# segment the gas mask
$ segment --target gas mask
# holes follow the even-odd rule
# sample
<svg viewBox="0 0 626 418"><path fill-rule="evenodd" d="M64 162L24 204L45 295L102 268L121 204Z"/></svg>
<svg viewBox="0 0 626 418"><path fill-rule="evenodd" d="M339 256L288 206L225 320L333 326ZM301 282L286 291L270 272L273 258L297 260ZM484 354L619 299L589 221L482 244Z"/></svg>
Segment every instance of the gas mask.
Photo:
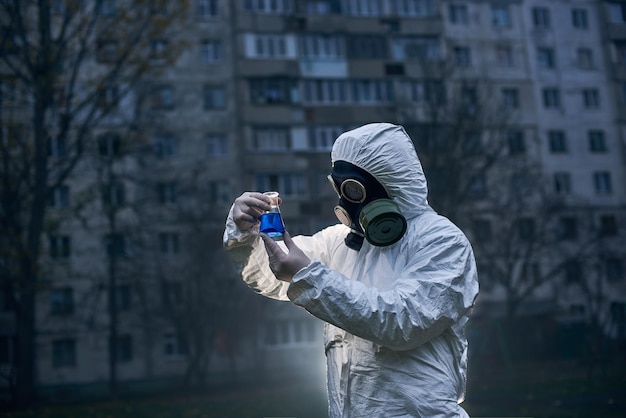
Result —
<svg viewBox="0 0 626 418"><path fill-rule="evenodd" d="M365 239L374 246L384 247L395 243L403 237L407 227L407 223L398 206L394 201L390 199L384 187L368 172L346 161L335 161L331 173L328 178L339 198L338 205L333 209L340 222L349 227L351 231L344 241L349 248L359 251Z"/></svg>

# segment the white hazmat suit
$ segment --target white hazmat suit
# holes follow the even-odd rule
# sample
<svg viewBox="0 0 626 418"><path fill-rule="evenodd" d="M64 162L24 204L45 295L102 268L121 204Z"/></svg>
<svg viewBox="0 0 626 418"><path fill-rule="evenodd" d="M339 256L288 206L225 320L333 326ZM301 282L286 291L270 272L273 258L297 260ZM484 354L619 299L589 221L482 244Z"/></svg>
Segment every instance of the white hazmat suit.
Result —
<svg viewBox="0 0 626 418"><path fill-rule="evenodd" d="M408 224L407 230L401 240L391 246L377 247L365 241L359 252L349 248L343 242L350 229L342 224L328 227L311 236L297 236L292 239L312 261L297 272L290 283L277 280L268 265L268 257L256 227L247 231L238 230L230 212L223 240L248 286L265 296L293 302L326 322L324 334L327 363L327 377L330 417L467 417L466 413L459 405L465 394L467 359L467 342L464 332L468 312L478 293L477 274L472 249L464 234L447 219L434 212L428 204L426 180L411 140L402 127L385 123L368 124L343 134L333 144L331 159L347 161L369 172L384 186L390 198L397 203Z"/></svg>

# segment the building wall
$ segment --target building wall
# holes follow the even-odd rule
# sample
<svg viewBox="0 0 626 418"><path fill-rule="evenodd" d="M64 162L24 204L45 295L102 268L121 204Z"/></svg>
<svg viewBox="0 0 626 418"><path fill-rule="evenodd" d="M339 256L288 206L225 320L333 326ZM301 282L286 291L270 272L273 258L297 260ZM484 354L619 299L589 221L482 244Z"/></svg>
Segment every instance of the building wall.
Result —
<svg viewBox="0 0 626 418"><path fill-rule="evenodd" d="M604 213L616 213L621 236L626 234L624 153L626 142L623 57L618 56L616 43L623 42L625 22L608 21L616 2L590 0L512 1L425 1L407 2L425 7L398 14L377 14L377 10L345 8L370 2L334 2L352 14L314 14L306 1L278 2L286 12L271 13L270 2L249 2L262 10L246 10L246 1L218 1L217 15L200 17L193 6L176 34L187 46L175 64L162 69L145 82L144 91L150 95L155 86L172 86L173 107L164 110L148 109L143 115L145 144L149 150L160 135L167 134L174 138L175 154L161 158L141 156L142 163L126 161L122 171L142 177L142 184L127 183L127 199L154 199L154 185L160 181L189 181L196 172L208 200L213 199L211 226L221 229L231 201L243 191L277 187L284 199L282 211L291 233L311 233L336 221L332 212L336 197L324 179L330 170L329 147L337 133L364 123L391 120L395 98L401 93L401 82L420 78L422 69L394 47L399 38L431 39L443 55L453 59L456 47L469 48L471 58L466 68L458 69L459 76L488 78L500 98L503 89L515 89L520 96L514 119L538 145L537 152L547 173L567 172L571 175L572 195L593 205L593 218ZM105 283L106 259L102 240L108 228L95 198L88 229L76 219L62 224L72 243L71 256L43 261L49 279L38 303L38 383L44 386L107 381L107 293L93 283ZM120 380L145 379L183 375L185 358L173 349L168 325L156 320L145 330L138 311L122 312L120 333L133 336L132 360L119 365ZM275 324L259 322L259 332L250 337L236 359L245 371L271 373L285 366L306 372L310 368L301 359L318 356L321 349L320 332L312 339L299 339L296 322L287 322L282 337L268 336ZM585 301L573 287L547 286L537 292L536 299L560 300L564 310ZM69 182L73 202L90 189L96 177L93 163L85 163ZM186 234L189 228L168 209L155 204L150 213L164 230ZM74 312L50 316L51 290L72 287ZM54 341L75 337L76 349L73 365L54 367ZM157 275L156 266L134 266L128 261L119 284L131 284L133 275ZM588 137L590 130L603 131L607 152L589 153ZM564 131L567 152L550 152L549 131ZM598 193L594 179L594 172L610 172L611 193ZM546 110L543 97L545 88L555 88L560 94L560 107ZM317 34L317 48L329 47L327 55L315 51L304 57L303 39ZM616 286L609 286L610 301L623 304L626 299L623 277ZM594 89L599 100L597 109L584 108L583 90ZM572 23L572 9L585 10L587 27L577 29ZM589 68L579 68L578 49L592 50L593 61ZM225 373L227 356L216 354L210 370ZM537 29L534 14L548 13L548 26ZM123 225L130 234L138 215L127 214ZM616 238L610 248L625 262L621 241ZM207 88L214 92L209 110L205 106ZM495 289L487 298L500 301L504 295ZM285 316L284 308L268 302L268 306ZM312 322L316 328L320 324L304 315L296 320ZM158 248L155 234L144 239ZM494 6L497 10L501 25L494 24ZM541 69L539 55L551 63ZM93 318L80 324L78 318Z"/></svg>

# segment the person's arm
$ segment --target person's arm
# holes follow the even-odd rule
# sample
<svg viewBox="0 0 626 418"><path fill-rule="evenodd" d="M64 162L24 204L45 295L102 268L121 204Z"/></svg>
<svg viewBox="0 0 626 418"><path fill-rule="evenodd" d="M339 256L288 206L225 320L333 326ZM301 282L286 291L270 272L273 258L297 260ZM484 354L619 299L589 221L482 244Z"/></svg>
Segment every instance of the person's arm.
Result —
<svg viewBox="0 0 626 418"><path fill-rule="evenodd" d="M276 278L270 269L269 264L268 257L261 239L259 235L259 226L256 224L247 230L243 231L238 228L233 218L233 205L227 218L223 241L225 249L229 252L237 270L240 274L244 282L251 288L258 293L271 298L282 300L288 300L287 293L288 283L280 281Z"/></svg>
<svg viewBox="0 0 626 418"><path fill-rule="evenodd" d="M431 242L422 242L399 277L389 277L395 283L392 290L382 291L351 279L329 268L318 261L314 261L294 275L287 295L294 303L303 307L317 317L358 336L394 350L407 350L420 345L440 334L467 313L478 291L477 275L472 250L464 235L454 227L444 227L432 236ZM381 270L378 274L390 274Z"/></svg>
<svg viewBox="0 0 626 418"><path fill-rule="evenodd" d="M270 209L270 198L258 192L245 192L234 201L227 218L223 239L224 248L229 252L234 263L244 282L255 291L265 296L281 300L288 300L286 295L287 287L284 283L276 279L269 267L268 257L259 235L259 219L262 212Z"/></svg>

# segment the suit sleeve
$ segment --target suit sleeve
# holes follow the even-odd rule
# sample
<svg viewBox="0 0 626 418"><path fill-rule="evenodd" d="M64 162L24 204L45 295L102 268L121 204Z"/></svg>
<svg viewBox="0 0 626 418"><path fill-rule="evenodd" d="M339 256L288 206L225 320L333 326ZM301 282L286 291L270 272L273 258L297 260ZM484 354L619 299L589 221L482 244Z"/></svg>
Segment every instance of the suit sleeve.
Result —
<svg viewBox="0 0 626 418"><path fill-rule="evenodd" d="M472 305L478 292L477 274L472 249L464 234L443 222L427 235L431 238L419 244L419 248L402 255L409 260L398 277L388 277L395 282L391 290L383 291L347 277L329 268L320 261L315 261L295 275L287 295L294 303L303 307L319 318L360 337L395 350L408 350L423 344L441 333L464 316ZM375 271L377 275L389 275L388 271Z"/></svg>

